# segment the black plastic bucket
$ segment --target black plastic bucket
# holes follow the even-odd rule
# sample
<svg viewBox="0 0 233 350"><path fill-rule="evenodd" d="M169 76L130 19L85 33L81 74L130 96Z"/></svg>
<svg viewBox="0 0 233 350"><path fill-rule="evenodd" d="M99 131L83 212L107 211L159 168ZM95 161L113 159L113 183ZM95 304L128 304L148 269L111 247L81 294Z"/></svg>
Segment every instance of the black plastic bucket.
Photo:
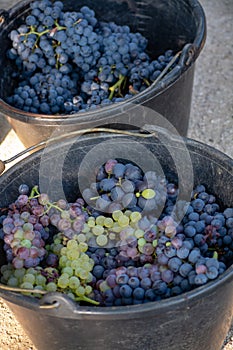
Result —
<svg viewBox="0 0 233 350"><path fill-rule="evenodd" d="M0 37L0 46L4 49L0 57L0 66L5 68L0 71L0 113L5 116L23 143L28 147L47 138L56 130L66 132L78 129L98 126L105 124L111 124L117 121L118 116L123 114L122 109L127 109L130 103L142 104L154 110L162 115L175 126L180 135L187 136L190 112L195 62L204 45L206 37L206 22L204 12L198 0L146 0L142 1L136 0L107 0L103 1L83 0L76 2L72 0L65 1L65 10L77 10L83 5L87 5L95 10L97 18L106 21L113 21L120 25L128 24L132 30L141 32L148 40L148 53L154 58L163 53L168 49L172 49L176 52L182 50L178 64L156 85L150 87L127 102L118 103L109 107L101 108L101 110L76 114L68 116L42 115L24 112L16 109L4 102L5 98L11 94L15 83L11 78L12 66L5 54L10 45L10 41L8 37L9 32L20 24L28 13L30 1L26 0L20 2L8 11L1 10Z"/></svg>
<svg viewBox="0 0 233 350"><path fill-rule="evenodd" d="M50 293L46 295L39 301L33 298L14 292L3 290L0 286L0 295L11 309L35 345L40 350L71 350L75 349L88 350L94 349L99 350L105 349L114 350L144 349L149 350L155 349L166 350L220 350L231 323L233 312L233 267L231 266L217 279L182 295L164 300L139 305L112 307L80 306L72 301L67 297L58 293ZM208 191L221 199L221 204L225 206L232 206L233 170L233 161L222 153L210 147L196 141L189 139L178 140L167 136L167 143L162 142L159 137L140 138L109 134L84 135L78 139L68 139L52 146L45 153L41 150L26 158L11 168L0 177L0 208L12 202L17 194L19 184L27 182L31 186L44 181L48 184L49 192L54 193L59 186L61 172L57 170L55 165L62 159L62 187L68 200L73 200L78 195L77 176L81 163L88 153L100 145L104 151L106 147L105 142L110 141L113 146L121 144L131 150L133 141L155 156L168 178L175 176L177 169L171 158L172 152L177 152L182 156L187 149L192 163L194 186L201 183L206 186Z"/></svg>

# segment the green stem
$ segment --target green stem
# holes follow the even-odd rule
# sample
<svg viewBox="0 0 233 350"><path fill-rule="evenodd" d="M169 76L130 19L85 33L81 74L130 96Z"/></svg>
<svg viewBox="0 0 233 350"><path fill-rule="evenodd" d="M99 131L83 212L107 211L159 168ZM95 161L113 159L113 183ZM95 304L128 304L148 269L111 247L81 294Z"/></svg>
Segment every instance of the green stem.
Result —
<svg viewBox="0 0 233 350"><path fill-rule="evenodd" d="M23 33L19 35L22 36L26 36L26 37L30 35L30 34L34 34L40 37L43 35L48 33L49 32L51 31L48 29L42 32L37 32L33 30L27 33Z"/></svg>
<svg viewBox="0 0 233 350"><path fill-rule="evenodd" d="M54 21L56 27L54 27L58 29L56 30L65 30L68 28L64 26L60 26L58 22L56 21L58 20Z"/></svg>
<svg viewBox="0 0 233 350"><path fill-rule="evenodd" d="M109 97L109 98L111 101L114 96L115 92L119 87L120 90L121 85L124 81L125 80L125 76L121 75L119 75L119 80L111 87L108 89L111 91Z"/></svg>
<svg viewBox="0 0 233 350"><path fill-rule="evenodd" d="M35 185L32 189L30 195L29 196L29 200L34 198L38 198L40 194L38 189L38 185Z"/></svg>
<svg viewBox="0 0 233 350"><path fill-rule="evenodd" d="M97 197L91 197L90 200L96 200L100 198L100 196L95 196Z"/></svg>
<svg viewBox="0 0 233 350"><path fill-rule="evenodd" d="M61 208L54 204L50 202L47 204L48 207L46 211L43 213L45 214L52 208L54 208L60 211L60 212L64 212L63 211Z"/></svg>
<svg viewBox="0 0 233 350"><path fill-rule="evenodd" d="M30 32L26 33L23 33L19 35L21 36L25 36L26 38L31 34L35 34L37 37L37 39L35 43L34 48L37 46L38 42L40 39L40 37L48 33L53 33L52 37L54 35L56 31L65 30L68 28L64 26L60 26L57 21L55 21L55 25L57 25L52 29L47 29L41 32L37 32L35 29L37 28L32 26L29 28L31 29Z"/></svg>
<svg viewBox="0 0 233 350"><path fill-rule="evenodd" d="M150 86L151 85L149 81L145 78L142 80L147 84L145 85Z"/></svg>
<svg viewBox="0 0 233 350"><path fill-rule="evenodd" d="M80 23L82 20L82 18L80 18L75 22L74 22L73 26Z"/></svg>
<svg viewBox="0 0 233 350"><path fill-rule="evenodd" d="M75 300L78 301L84 301L95 305L99 305L99 302L96 301L92 299L85 296L81 296L83 297L76 297Z"/></svg>

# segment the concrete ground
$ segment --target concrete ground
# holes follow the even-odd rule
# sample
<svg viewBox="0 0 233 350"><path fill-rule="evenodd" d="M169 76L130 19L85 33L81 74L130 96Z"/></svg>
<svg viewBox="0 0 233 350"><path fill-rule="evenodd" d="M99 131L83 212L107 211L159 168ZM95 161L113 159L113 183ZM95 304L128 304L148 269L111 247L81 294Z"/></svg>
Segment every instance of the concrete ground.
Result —
<svg viewBox="0 0 233 350"><path fill-rule="evenodd" d="M192 108L188 136L208 144L233 157L233 0L200 0L206 14L207 22L207 40L204 48L196 63L195 77L193 93ZM0 301L0 327L1 331L0 344L0 350L36 350L10 311L1 299ZM10 157L24 148L22 144L8 124L4 120L0 119L0 159L5 159ZM222 350L233 350L233 328L227 336L224 346ZM0 0L0 8L8 9L15 0Z"/></svg>

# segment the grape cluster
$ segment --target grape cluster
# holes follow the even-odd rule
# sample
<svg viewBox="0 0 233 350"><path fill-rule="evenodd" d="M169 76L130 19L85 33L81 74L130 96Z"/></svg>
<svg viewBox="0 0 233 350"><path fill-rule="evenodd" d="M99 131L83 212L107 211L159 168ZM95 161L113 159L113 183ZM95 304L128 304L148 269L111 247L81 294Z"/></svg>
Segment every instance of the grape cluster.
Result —
<svg viewBox="0 0 233 350"><path fill-rule="evenodd" d="M85 189L82 194L85 201L90 204L90 208L95 208L97 212L104 212L111 213L117 210L121 210L128 209L132 211L143 212L153 212L161 210L165 203L167 194L166 181L165 179L159 176L153 171L148 171L145 173L137 166L130 163L125 164L115 159L110 159L99 169L97 169L96 182L91 184L90 188ZM95 210L93 215L96 215Z"/></svg>
<svg viewBox="0 0 233 350"><path fill-rule="evenodd" d="M56 282L54 282L54 289L60 291L69 295L72 299L77 300L84 300L88 301L87 297L92 292L92 288L90 284L93 280L93 276L91 272L94 266L94 262L86 253L88 248L87 244L83 242L79 242L75 239L71 239L62 244L62 240L57 237L56 236L54 245L51 245L51 247L47 247L57 254L52 254L59 257L58 267L59 275Z"/></svg>
<svg viewBox="0 0 233 350"><path fill-rule="evenodd" d="M39 192L38 186L34 186L30 191L28 185L22 184L19 188L19 197L6 208L1 209L0 222L0 238L6 257L6 265L1 266L1 282L11 287L20 287L28 295L39 297L39 290L46 292L63 292L76 301L105 306L131 305L155 301L182 294L217 278L233 263L233 208L222 208L218 203L216 197L208 192L204 185L198 185L192 192L190 202L181 201L178 197L179 190L176 184L158 176L152 171L144 172L136 165L130 162L110 159L96 170L96 182L89 188L84 191L88 198L78 198L75 202L69 203L64 198L52 203L47 194ZM133 207L124 206L122 198L128 194L136 198ZM140 205L140 198L149 201L158 197L149 208ZM95 208L97 201L101 198L107 202L107 206ZM94 206L90 205L91 196L96 195L94 187L97 193ZM121 190L124 194L119 197L113 195L115 190L119 194ZM163 210L158 214L157 208L162 202Z"/></svg>
<svg viewBox="0 0 233 350"><path fill-rule="evenodd" d="M191 290L194 285L201 285L205 283L209 280L213 280L226 269L223 263L219 263L216 259L207 258L201 263L197 264L196 273L190 264L186 263L180 264L180 271L177 275L177 265L173 263L169 263L169 268L162 269L156 264L146 264L140 267L131 266L127 267L123 266L115 268L110 270L105 279L99 280L94 291L95 299L103 306L116 306L140 304L160 300L183 293L183 292Z"/></svg>
<svg viewBox="0 0 233 350"><path fill-rule="evenodd" d="M15 265L19 264L19 268L24 266L27 267L37 266L45 254L44 246L50 235L51 226L57 229L61 236L67 239L72 239L76 235L82 231L87 217L87 213L84 209L84 203L83 199L79 198L73 203L69 203L65 200L61 199L54 203L50 202L48 195L44 193L40 194L36 185L29 194L24 191L30 191L26 185L21 185L20 190L24 194L20 194L16 201L9 206L9 210L7 216L2 216L2 232L5 244L5 248L6 252L9 257L8 261L12 260ZM35 260L30 259L35 257ZM31 266L29 262L33 263Z"/></svg>
<svg viewBox="0 0 233 350"><path fill-rule="evenodd" d="M53 292L57 290L57 287L55 283L59 275L58 270L48 267L43 269L43 268L39 266L35 267L14 269L12 265L8 264L1 267L1 273L2 275L1 282L6 284L11 287L19 287L23 289L35 290L35 296L39 295L36 291L40 290ZM25 292L26 295L31 295L31 292Z"/></svg>
<svg viewBox="0 0 233 350"><path fill-rule="evenodd" d="M90 283L94 279L91 273L94 263L94 262L85 252L88 247L84 244L78 244L76 240L69 240L65 246L63 245L59 252L56 256L59 260L57 267L51 266L51 252L48 256L46 262L46 267L38 266L27 268L20 267L16 268L10 264L1 266L1 272L2 276L1 281L11 287L19 287L23 289L29 289L30 293L26 291L26 295L37 295L36 291L40 290L50 292L60 292L65 293L74 300L94 303L96 302L88 297L93 292Z"/></svg>
<svg viewBox="0 0 233 350"><path fill-rule="evenodd" d="M25 194L25 189L27 193L28 188L24 186L19 189L23 192L14 203L9 206L9 210L7 215L2 217L2 232L4 243L4 249L6 252L8 262L12 262L12 265L17 269L25 267L26 268L38 266L45 256L46 254L45 245L45 241L49 236L48 224L49 225L48 217L44 212L44 208L36 198L32 198Z"/></svg>
<svg viewBox="0 0 233 350"><path fill-rule="evenodd" d="M40 194L36 185L29 194L29 187L23 183L19 189L20 194L15 202L9 205L7 215L1 215L1 231L0 235L4 242L4 248L6 255L7 265L3 265L1 270L2 276L1 281L9 286L32 290L59 291L67 294L75 300L80 301L95 302L87 297L92 291L90 284L93 278L91 273L94 262L86 253L88 246L85 242L78 240L81 231L84 225L86 216L83 206L84 202L79 197L76 202L70 203L61 199L54 203L50 202L47 194ZM55 234L51 237L52 227Z"/></svg>
<svg viewBox="0 0 233 350"><path fill-rule="evenodd" d="M10 32L9 36L13 46L7 52L8 58L14 61L16 66L13 76L19 82L13 94L6 99L8 103L26 112L48 114L67 114L79 112L83 112L113 103L123 101L144 90L153 83L173 57L173 52L168 50L156 60L152 61L146 53L147 41L140 33L131 33L129 26L120 26L112 22L108 23L96 20L94 11L86 6L81 7L79 12L64 11L62 1L39 0L30 3L30 13L25 19L25 23Z"/></svg>

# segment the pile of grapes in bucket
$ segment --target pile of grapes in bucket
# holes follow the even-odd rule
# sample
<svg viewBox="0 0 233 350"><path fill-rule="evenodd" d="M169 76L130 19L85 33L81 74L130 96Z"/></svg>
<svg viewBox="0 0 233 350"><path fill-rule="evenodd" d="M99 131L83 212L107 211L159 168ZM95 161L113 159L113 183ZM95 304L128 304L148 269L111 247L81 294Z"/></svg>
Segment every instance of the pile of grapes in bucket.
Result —
<svg viewBox="0 0 233 350"><path fill-rule="evenodd" d="M93 10L86 6L81 7L79 12L64 11L62 1L52 2L48 0L30 2L30 12L26 17L24 23L10 32L9 36L12 43L11 47L7 52L7 56L16 66L12 77L17 83L12 95L6 98L6 102L13 106L26 112L50 115L79 113L106 106L129 99L148 88L164 74L176 64L178 55L169 49L153 61L146 52L147 46L147 39L139 33L133 33L127 25L122 26L112 22L105 22L97 19Z"/></svg>
<svg viewBox="0 0 233 350"><path fill-rule="evenodd" d="M1 283L14 290L17 288L26 295L38 298L49 292L59 292L67 294L71 299L82 304L90 303L101 306L115 306L140 304L157 301L182 294L216 279L233 263L233 208L222 208L217 198L206 189L204 185L200 184L194 188L189 202L179 199L179 189L176 184L158 175L153 170L144 172L141 168L131 162L118 159L110 159L96 170L94 182L73 202L58 198L54 203L46 193L41 193L37 185L31 188L26 184L20 185L18 198L6 208L2 208L0 214L0 238L6 258L6 264L1 266Z"/></svg>

